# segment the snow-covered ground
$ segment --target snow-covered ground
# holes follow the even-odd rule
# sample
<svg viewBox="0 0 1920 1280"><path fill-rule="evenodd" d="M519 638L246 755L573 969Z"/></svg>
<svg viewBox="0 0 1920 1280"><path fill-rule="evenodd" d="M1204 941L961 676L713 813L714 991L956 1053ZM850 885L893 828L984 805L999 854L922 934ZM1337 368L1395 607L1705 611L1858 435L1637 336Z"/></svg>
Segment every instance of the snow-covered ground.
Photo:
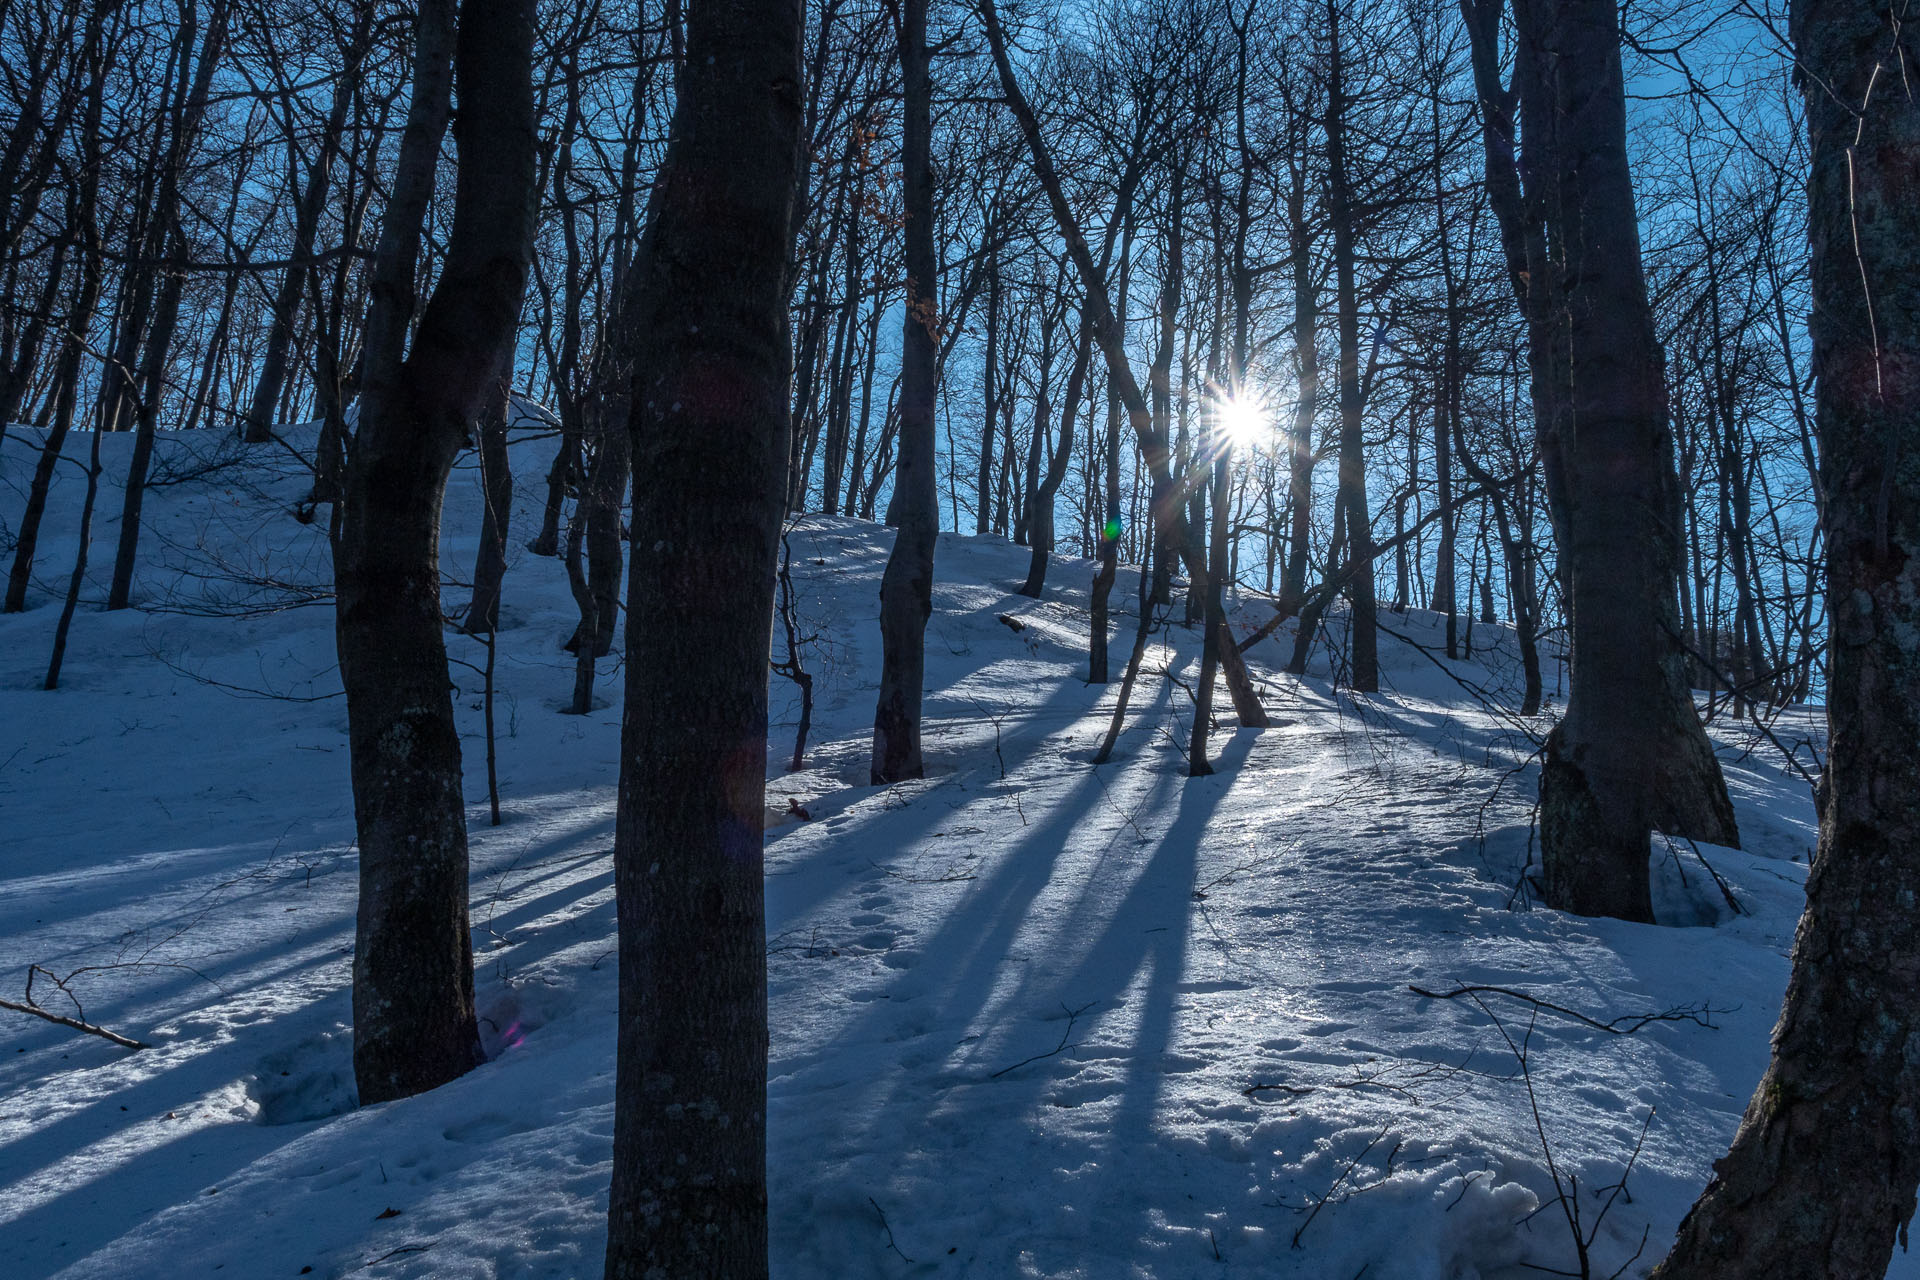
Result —
<svg viewBox="0 0 1920 1280"><path fill-rule="evenodd" d="M1579 1267L1553 1177L1572 1188L1596 1276L1642 1274L1665 1247L1762 1071L1815 830L1807 788L1740 728L1716 728L1747 851L1703 849L1742 911L1734 915L1694 850L1659 851L1661 928L1579 919L1536 908L1522 882L1535 773L1524 765L1549 723L1488 711L1472 690L1510 707L1514 662L1499 628L1474 627L1475 660L1443 664L1432 614L1384 615L1382 694L1336 695L1324 644L1307 679L1281 675L1288 630L1250 655L1275 727L1218 734L1215 776L1184 776L1189 684L1197 634L1159 635L1114 762L1090 764L1117 687L1083 684L1089 563L1056 561L1044 602L1014 596L1027 553L998 539L942 537L928 651L928 779L884 790L865 785L885 529L815 518L793 533L793 563L819 703L805 771L789 775L794 689L775 679L767 886L772 1015L770 1150L774 1274L786 1280L921 1276L1490 1280ZM63 466L29 612L0 619L0 997L19 999L33 965L35 998L71 1010L48 976L65 980L89 1019L154 1045L139 1052L0 1010L0 1274L10 1277L328 1276L566 1277L598 1274L610 1159L615 975L610 869L620 675L602 663L603 710L567 717L573 608L560 566L519 549L537 513L550 439L515 446L519 501L496 674L503 826L487 825L480 675L454 666L467 749L474 941L489 1063L431 1095L355 1110L347 1027L355 878L343 708L334 667L323 532L286 514L307 486L292 451L165 439L132 611L79 613L60 691L39 690L73 547L83 474ZM464 465L448 497L445 572L465 577L478 534L476 473ZM104 596L127 440L109 439L88 603ZM15 528L38 437L15 428L0 451L0 520ZM1131 638L1135 578L1124 574L1115 673ZM1626 1035L1576 1019L1669 1013ZM1436 1000L1464 983L1521 991L1566 1013L1496 992ZM1796 712L1779 725L1788 742L1817 737L1817 718ZM459 663L482 662L478 642L449 633ZM1236 617L1255 626L1267 608L1249 597Z"/></svg>

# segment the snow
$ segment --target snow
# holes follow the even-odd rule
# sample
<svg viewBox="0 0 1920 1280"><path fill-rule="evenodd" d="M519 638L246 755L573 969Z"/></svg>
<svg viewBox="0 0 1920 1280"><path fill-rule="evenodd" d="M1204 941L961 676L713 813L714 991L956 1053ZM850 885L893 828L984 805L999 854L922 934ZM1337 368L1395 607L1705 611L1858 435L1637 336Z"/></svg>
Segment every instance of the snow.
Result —
<svg viewBox="0 0 1920 1280"><path fill-rule="evenodd" d="M1655 847L1660 927L1573 918L1538 908L1521 885L1540 721L1491 714L1423 652L1383 635L1384 692L1361 700L1335 691L1323 644L1306 679L1277 674L1292 643L1287 628L1249 654L1275 727L1216 734L1217 774L1185 778L1186 693L1159 673L1196 667L1195 632L1157 636L1114 762L1090 765L1117 687L1083 684L1089 563L1057 560L1043 602L1014 596L1028 553L999 539L941 536L927 673L927 780L884 789L865 785L886 529L814 517L793 533L793 563L818 703L806 771L784 774L797 708L792 685L774 680L767 855L772 1253L781 1280L900 1276L1163 1278L1219 1275L1494 1280L1577 1266L1545 1149L1591 1230L1645 1129L1631 1175L1593 1237L1593 1274L1643 1275L1671 1238L1763 1069L1815 830L1808 792L1765 741L1716 725L1747 851ZM77 528L81 469L62 467L28 613L0 618L0 996L18 998L31 964L66 977L89 1019L154 1045L141 1053L0 1010L0 1273L12 1277L311 1276L560 1277L598 1274L610 1164L615 983L611 867L619 672L602 662L603 710L567 717L574 610L560 565L521 551L554 443L532 431L513 448L519 495L497 668L503 826L487 826L480 676L453 665L466 752L478 993L490 1062L431 1095L355 1110L348 1021L355 873L343 706L333 663L324 533L287 515L307 484L293 452L163 438L162 467L243 458L150 494L134 611L79 613L60 692L39 691ZM442 569L461 579L474 561L480 494L470 458L453 476ZM1512 701L1511 635L1483 624L1454 675ZM127 440L110 438L88 601L103 598ZM0 518L16 526L38 436L16 428L0 450ZM1683 1011L1616 1035L1499 993L1432 999L1463 984L1505 987L1595 1018ZM1386 625L1437 650L1438 618L1415 610ZM1121 574L1116 664L1131 642L1135 576ZM1819 741L1818 715L1784 716L1782 737ZM448 633L454 658L479 664L479 643ZM1251 628L1268 610L1248 596L1235 617ZM1702 855L1743 908L1729 910Z"/></svg>

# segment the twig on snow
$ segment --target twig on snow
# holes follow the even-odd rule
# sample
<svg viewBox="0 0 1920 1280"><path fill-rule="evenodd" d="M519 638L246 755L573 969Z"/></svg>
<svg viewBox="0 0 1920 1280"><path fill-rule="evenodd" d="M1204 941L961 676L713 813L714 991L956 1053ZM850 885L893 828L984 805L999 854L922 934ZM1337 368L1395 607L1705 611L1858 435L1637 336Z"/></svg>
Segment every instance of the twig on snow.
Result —
<svg viewBox="0 0 1920 1280"><path fill-rule="evenodd" d="M1659 1022L1691 1022L1710 1029L1719 1029L1710 1020L1712 1014L1732 1011L1704 1005L1676 1006L1660 1012L1621 1015L1604 1022L1577 1011L1545 1001L1524 992L1504 987L1484 985L1461 985L1448 992L1437 992L1411 984L1408 989L1421 997L1437 999L1473 998L1482 993L1500 994L1526 1003L1538 1010L1546 1011L1610 1034L1631 1035L1651 1024Z"/></svg>
<svg viewBox="0 0 1920 1280"><path fill-rule="evenodd" d="M79 1017L69 1017L52 1012L38 1005L32 998L32 982L36 971L45 974L65 991L65 986L49 972L37 965L31 965L29 971L25 1003L0 999L0 1008L31 1015L68 1028L103 1038L119 1046L136 1051L152 1047L145 1043L122 1035Z"/></svg>
<svg viewBox="0 0 1920 1280"><path fill-rule="evenodd" d="M914 1260L906 1255L899 1248L885 1214L871 1195L868 1201L875 1209L883 1228L886 1232L889 1247L909 1265L913 1264Z"/></svg>
<svg viewBox="0 0 1920 1280"><path fill-rule="evenodd" d="M1062 1007L1069 1017L1059 1044L1053 1049L1045 1053L1034 1055L992 1073L987 1079L996 1079L1033 1062L1053 1057L1064 1051L1068 1046L1068 1040L1078 1017L1098 1001L1091 1001L1077 1009L1068 1009L1063 1003Z"/></svg>

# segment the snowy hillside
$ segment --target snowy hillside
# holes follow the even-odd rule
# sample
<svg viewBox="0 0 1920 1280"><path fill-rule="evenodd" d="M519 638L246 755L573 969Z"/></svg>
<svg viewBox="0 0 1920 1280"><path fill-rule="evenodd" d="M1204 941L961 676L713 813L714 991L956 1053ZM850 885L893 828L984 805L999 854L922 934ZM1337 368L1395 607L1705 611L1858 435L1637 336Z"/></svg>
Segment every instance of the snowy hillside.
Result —
<svg viewBox="0 0 1920 1280"><path fill-rule="evenodd" d="M1533 907L1522 876L1536 774L1522 767L1549 725L1487 710L1472 690L1510 707L1515 665L1498 628L1475 627L1473 662L1442 663L1435 616L1384 614L1382 694L1336 697L1323 644L1308 679L1277 674L1293 641L1287 628L1249 654L1276 727L1219 734L1216 776L1185 778L1187 696L1198 632L1158 635L1114 762L1090 765L1117 687L1084 685L1089 563L1057 561L1043 602L1014 596L1028 553L1001 540L942 536L928 658L929 779L888 789L865 785L886 529L815 518L792 534L794 574L818 702L806 770L789 775L794 687L775 678L768 801L772 1255L782 1280L924 1277L1487 1279L1581 1269L1554 1179L1571 1185L1594 1276L1642 1274L1664 1250L1763 1070L1815 829L1809 795L1772 745L1735 726L1715 727L1747 850L1658 850L1662 928L1575 918ZM466 747L478 993L491 1062L432 1094L355 1111L347 1024L356 883L343 705L334 668L324 531L286 514L308 485L292 452L165 438L160 466L179 481L151 493L134 611L79 613L60 692L39 691L77 530L82 469L62 467L29 611L0 621L0 997L58 1004L63 979L89 1019L154 1046L139 1052L0 1010L0 1273L10 1277L567 1277L599 1274L611 1149L615 978L611 866L620 675L602 663L603 710L567 717L574 609L560 564L525 553L552 441L516 444L517 509L496 673L503 826L487 826L479 643L450 633ZM474 561L479 493L469 457L448 496L443 572L464 579ZM0 519L15 527L38 438L16 428L0 453ZM106 573L119 492L102 492L94 564ZM1135 577L1121 576L1116 661L1132 636ZM1816 734L1816 716L1781 721L1788 745ZM106 441L106 477L122 473L127 438ZM1236 617L1251 628L1270 611L1248 597Z"/></svg>

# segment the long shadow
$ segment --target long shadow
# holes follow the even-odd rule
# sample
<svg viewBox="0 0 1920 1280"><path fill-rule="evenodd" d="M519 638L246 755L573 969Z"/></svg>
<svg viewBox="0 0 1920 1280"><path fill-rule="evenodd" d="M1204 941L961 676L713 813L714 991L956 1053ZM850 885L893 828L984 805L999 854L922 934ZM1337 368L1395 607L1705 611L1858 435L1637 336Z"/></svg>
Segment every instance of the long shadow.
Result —
<svg viewBox="0 0 1920 1280"><path fill-rule="evenodd" d="M852 1045L904 1037L887 1035L889 1022L907 1021L913 1034L958 1031L976 1022L994 1000L999 975L1040 897L1052 881L1060 855L1104 802L1113 783L1090 767L1013 846L999 854L995 871L946 916L933 936L916 941L920 959L859 1017L835 1036L833 1049L821 1049L811 1058L781 1064L787 1074L802 1072ZM877 1126L916 1125L930 1118L889 1115L889 1105L902 1077L884 1077L865 1082L858 1104L845 1109L865 1119L867 1133ZM951 1086L979 1085L987 1079L983 1058L993 1037L972 1038L968 1065L922 1063L911 1069L933 1071ZM1097 875L1113 844L1126 836L1132 820L1121 813L1121 821L1093 866L1076 868L1075 875ZM1178 782L1169 771L1157 771L1139 808L1149 807L1156 796ZM1069 937L1073 921L1086 909L1085 893L1059 934ZM1000 1082L996 1087L1020 1087L1018 1082ZM929 973L939 975L929 990ZM952 1064L952 1051L942 1055Z"/></svg>
<svg viewBox="0 0 1920 1280"><path fill-rule="evenodd" d="M900 1017L903 1002L926 1000L928 1005L915 1011L914 1022L949 1030L972 1020L990 999L995 972L1003 962L1035 902L1052 879L1056 863L1074 829L1097 801L1104 782L1088 773L1073 784L1067 795L1018 844L999 855L995 868L972 888L932 935L916 941L919 958L914 967L893 978L865 1012L839 1031L831 1043L777 1064L783 1076L797 1076L844 1053L847 1047L885 1038L886 1024ZM884 1079L871 1079L858 1107L847 1109L870 1125L897 1124L900 1118L884 1114L894 1088Z"/></svg>
<svg viewBox="0 0 1920 1280"><path fill-rule="evenodd" d="M238 1034L226 1042L178 1061L34 1130L8 1146L5 1159L11 1188L16 1188L97 1142L114 1136L133 1124L151 1122L170 1113L190 1110L211 1087L253 1076L265 1055L290 1043L283 1038L266 1043L252 1035ZM68 1194L123 1179L126 1163L55 1197L7 1224L8 1238L21 1238L28 1222L43 1220ZM273 1019L273 1023L315 1017L323 1005L339 1003L339 1022L347 1019L345 988L325 994ZM273 1130L237 1122L215 1126L222 1131L242 1129L267 1133ZM105 1197L114 1206L135 1198L130 1187L127 1194ZM138 1161L174 1142L174 1138L134 1157ZM214 1180L196 1165L194 1177ZM190 1067L190 1082L181 1082L182 1069ZM135 1209L134 1222L153 1209ZM330 962L331 956L314 959L313 966ZM165 1195L167 1204L177 1197L176 1188Z"/></svg>
<svg viewBox="0 0 1920 1280"><path fill-rule="evenodd" d="M1255 741L1253 731L1239 731L1222 747L1213 777L1183 780L1175 816L1096 942L1055 988L1053 998L1071 1007L1096 999L1109 1008L1144 975L1126 1076L1111 1132L1114 1152L1134 1151L1153 1139L1153 1123L1165 1074L1162 1063L1174 1040L1178 990L1186 976L1199 852L1208 824L1243 767Z"/></svg>
<svg viewBox="0 0 1920 1280"><path fill-rule="evenodd" d="M831 872L849 854L845 837L857 833L859 843L875 861L882 861L915 843L954 810L984 797L967 785L985 771L997 782L999 767L991 748L974 747L963 757L943 757L936 743L930 744L929 758L936 766L953 763L957 772L930 780L924 791L910 803L876 817L862 812L844 825L832 822L825 830L809 830L808 839L815 847L785 860L768 878L768 931L771 936L800 923L804 915L843 887L843 879ZM1076 680L1062 680L1039 703L1009 708L1001 733L1000 752L1009 781L1053 739L1081 722L1080 717L1053 719L1077 700L1098 698ZM888 793L885 788L846 789L870 792L854 804L866 807ZM787 828L769 844L778 847L801 828ZM933 803L936 796L951 802L948 808ZM828 802L840 793L828 793Z"/></svg>

